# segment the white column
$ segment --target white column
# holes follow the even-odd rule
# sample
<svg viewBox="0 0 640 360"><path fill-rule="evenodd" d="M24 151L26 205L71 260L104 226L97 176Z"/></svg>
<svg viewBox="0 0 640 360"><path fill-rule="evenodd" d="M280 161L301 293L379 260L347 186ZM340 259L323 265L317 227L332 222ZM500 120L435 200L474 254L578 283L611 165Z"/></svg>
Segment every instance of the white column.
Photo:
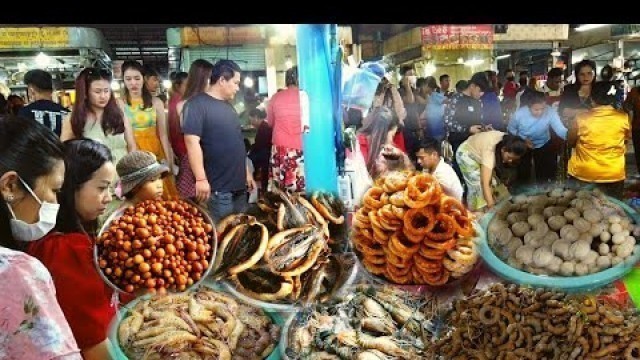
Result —
<svg viewBox="0 0 640 360"><path fill-rule="evenodd" d="M274 53L274 47L265 47L265 60L266 70L268 97L271 98L277 91L276 65L276 61Z"/></svg>

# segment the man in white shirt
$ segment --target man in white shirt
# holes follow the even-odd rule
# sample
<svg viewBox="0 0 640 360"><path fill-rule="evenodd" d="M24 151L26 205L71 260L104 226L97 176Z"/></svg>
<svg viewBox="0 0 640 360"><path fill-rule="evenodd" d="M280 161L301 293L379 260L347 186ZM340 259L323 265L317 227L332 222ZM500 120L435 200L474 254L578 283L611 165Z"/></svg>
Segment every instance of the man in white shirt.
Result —
<svg viewBox="0 0 640 360"><path fill-rule="evenodd" d="M440 155L440 144L434 138L427 138L422 141L416 155L418 164L422 167L423 171L427 172L433 175L437 180L446 194L462 202L463 192L463 188L460 180L454 170Z"/></svg>

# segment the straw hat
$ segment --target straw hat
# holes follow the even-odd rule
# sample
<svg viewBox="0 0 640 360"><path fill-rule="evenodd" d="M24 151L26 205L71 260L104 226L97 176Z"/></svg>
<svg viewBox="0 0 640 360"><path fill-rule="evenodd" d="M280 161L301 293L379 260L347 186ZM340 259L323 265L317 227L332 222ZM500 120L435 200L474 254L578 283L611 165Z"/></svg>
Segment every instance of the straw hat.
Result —
<svg viewBox="0 0 640 360"><path fill-rule="evenodd" d="M137 150L131 152L126 155L117 163L116 170L120 178L121 184L122 194L126 195L132 191L133 189L154 177L160 175L165 175L169 173L169 169L168 167L157 162L156 157L153 153L146 151L141 151Z"/></svg>

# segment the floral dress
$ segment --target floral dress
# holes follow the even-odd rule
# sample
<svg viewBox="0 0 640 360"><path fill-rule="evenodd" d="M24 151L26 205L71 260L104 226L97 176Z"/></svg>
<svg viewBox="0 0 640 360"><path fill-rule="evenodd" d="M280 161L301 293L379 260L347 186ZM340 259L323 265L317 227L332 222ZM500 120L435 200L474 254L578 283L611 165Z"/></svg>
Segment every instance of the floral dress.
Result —
<svg viewBox="0 0 640 360"><path fill-rule="evenodd" d="M0 299L0 359L40 360L51 359L65 359L82 360L81 355L70 328L56 299L55 289L51 276L45 267L36 259L24 253L0 247L0 293L4 295Z"/></svg>

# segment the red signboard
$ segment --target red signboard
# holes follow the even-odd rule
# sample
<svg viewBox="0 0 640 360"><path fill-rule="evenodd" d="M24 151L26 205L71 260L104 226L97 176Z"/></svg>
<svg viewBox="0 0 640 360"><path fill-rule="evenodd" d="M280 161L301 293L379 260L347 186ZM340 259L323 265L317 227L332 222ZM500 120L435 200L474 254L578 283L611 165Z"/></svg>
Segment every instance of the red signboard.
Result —
<svg viewBox="0 0 640 360"><path fill-rule="evenodd" d="M480 24L478 25L434 25L422 27L421 31L422 43L428 49L433 49L440 50L447 49L451 50L468 49L478 49L491 50L493 46L493 37L494 33L492 24Z"/></svg>

